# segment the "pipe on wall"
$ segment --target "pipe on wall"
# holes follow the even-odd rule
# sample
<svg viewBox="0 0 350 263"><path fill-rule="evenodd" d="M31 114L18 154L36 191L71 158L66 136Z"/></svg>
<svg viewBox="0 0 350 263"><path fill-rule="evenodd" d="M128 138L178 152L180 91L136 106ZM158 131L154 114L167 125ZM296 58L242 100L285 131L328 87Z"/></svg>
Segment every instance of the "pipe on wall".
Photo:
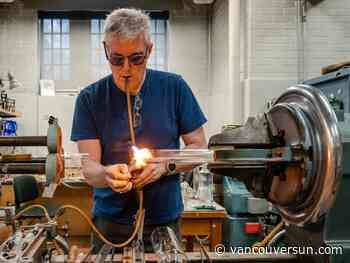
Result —
<svg viewBox="0 0 350 263"><path fill-rule="evenodd" d="M241 0L228 0L229 10L229 25L228 29L229 33L229 80L230 94L233 101L232 105L232 119L233 123L238 124L242 124L243 118L243 96L240 79L240 25L241 21L240 17L241 13Z"/></svg>
<svg viewBox="0 0 350 263"><path fill-rule="evenodd" d="M208 7L207 16L207 28L208 32L207 45L207 70L207 89L211 96L212 89L213 88L211 88L213 84L212 81L212 74L213 70L212 65L212 50L213 32L212 33L213 29L212 23L213 24L213 7L212 5Z"/></svg>
<svg viewBox="0 0 350 263"><path fill-rule="evenodd" d="M304 0L296 0L297 16L296 22L297 22L296 28L297 32L297 55L298 77L298 82L301 83L305 80L305 41L304 24L306 21L306 1Z"/></svg>

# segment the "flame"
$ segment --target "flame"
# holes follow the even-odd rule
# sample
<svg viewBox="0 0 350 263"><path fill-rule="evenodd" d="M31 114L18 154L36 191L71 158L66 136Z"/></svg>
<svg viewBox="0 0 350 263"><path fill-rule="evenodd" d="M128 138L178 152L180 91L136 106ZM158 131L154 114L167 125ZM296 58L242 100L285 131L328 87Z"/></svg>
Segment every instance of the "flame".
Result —
<svg viewBox="0 0 350 263"><path fill-rule="evenodd" d="M132 146L133 153L133 157L135 161L136 168L142 168L146 166L147 165L147 161L151 160L153 157L149 149L145 148L140 149L135 146Z"/></svg>

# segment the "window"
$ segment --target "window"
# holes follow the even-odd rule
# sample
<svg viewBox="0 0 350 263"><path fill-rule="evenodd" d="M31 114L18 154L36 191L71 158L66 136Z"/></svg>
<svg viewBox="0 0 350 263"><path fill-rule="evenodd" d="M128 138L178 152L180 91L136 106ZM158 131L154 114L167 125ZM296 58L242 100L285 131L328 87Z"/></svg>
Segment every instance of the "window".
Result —
<svg viewBox="0 0 350 263"><path fill-rule="evenodd" d="M153 44L153 52L152 50L151 56L148 63L149 67L154 69L161 70L167 70L166 51L166 20L160 19L151 19L151 37Z"/></svg>
<svg viewBox="0 0 350 263"><path fill-rule="evenodd" d="M110 70L106 59L104 50L102 42L103 41L103 37L104 19L91 19L90 29L91 57L91 74L94 79L99 79L109 74Z"/></svg>
<svg viewBox="0 0 350 263"><path fill-rule="evenodd" d="M62 80L66 81L70 79L70 24L68 19L44 19L40 21L42 35L41 42L41 79L52 79L57 81Z"/></svg>
<svg viewBox="0 0 350 263"><path fill-rule="evenodd" d="M87 11L83 12L73 11L62 12L40 11L38 13L39 21L40 63L40 79L47 79L54 80L56 93L76 93L81 89L107 75L110 74L110 68L105 57L103 45L103 32L106 12L93 12ZM168 13L158 12L151 12L151 36L153 44L153 48L150 59L148 61L148 67L160 70L167 70L167 43L166 41Z"/></svg>

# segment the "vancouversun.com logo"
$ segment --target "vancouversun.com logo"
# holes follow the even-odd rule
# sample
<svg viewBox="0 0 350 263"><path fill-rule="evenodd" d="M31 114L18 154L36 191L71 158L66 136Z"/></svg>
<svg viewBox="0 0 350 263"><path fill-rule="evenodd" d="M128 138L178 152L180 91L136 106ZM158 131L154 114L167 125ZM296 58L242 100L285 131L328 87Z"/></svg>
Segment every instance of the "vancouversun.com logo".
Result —
<svg viewBox="0 0 350 263"><path fill-rule="evenodd" d="M297 247L299 246L283 247L248 247L232 246L226 247L222 244L215 245L215 254L218 256L224 255L226 253L230 253L234 255L255 254L275 254L298 255L343 255L343 250L342 246L328 247L329 246L316 248L308 246L303 246Z"/></svg>

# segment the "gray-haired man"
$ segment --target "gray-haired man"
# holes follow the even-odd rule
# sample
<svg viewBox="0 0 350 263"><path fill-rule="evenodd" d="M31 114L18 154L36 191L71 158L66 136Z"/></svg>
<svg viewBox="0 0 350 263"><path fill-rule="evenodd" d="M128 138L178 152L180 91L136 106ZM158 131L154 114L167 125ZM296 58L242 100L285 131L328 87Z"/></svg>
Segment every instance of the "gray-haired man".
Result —
<svg viewBox="0 0 350 263"><path fill-rule="evenodd" d="M77 141L80 152L89 154L91 161L84 163L83 171L87 182L94 187L94 202L93 215L94 221L98 228L113 242L121 242L126 240L130 235L133 229L134 216L137 210L137 202L131 190L135 187L144 189L144 204L146 212L144 234L146 249L150 234L155 227L162 225L170 225L178 231L178 220L183 209L180 186L179 176L166 176L168 172L166 163L154 164L149 164L137 178L132 178L128 166L128 152L130 145L126 97L124 87L125 78L129 79L128 86L132 96L134 116L138 116L135 125L136 144L140 147L174 149L178 149L180 145L179 139L182 138L186 146L192 148L202 148L207 146L202 126L206 119L190 89L181 76L164 72L146 69L146 64L152 50L152 43L150 39L149 18L145 13L134 9L119 9L112 12L106 19L104 45L112 74L86 87L79 95L76 102L71 139ZM102 243L95 237L94 242L96 252Z"/></svg>

